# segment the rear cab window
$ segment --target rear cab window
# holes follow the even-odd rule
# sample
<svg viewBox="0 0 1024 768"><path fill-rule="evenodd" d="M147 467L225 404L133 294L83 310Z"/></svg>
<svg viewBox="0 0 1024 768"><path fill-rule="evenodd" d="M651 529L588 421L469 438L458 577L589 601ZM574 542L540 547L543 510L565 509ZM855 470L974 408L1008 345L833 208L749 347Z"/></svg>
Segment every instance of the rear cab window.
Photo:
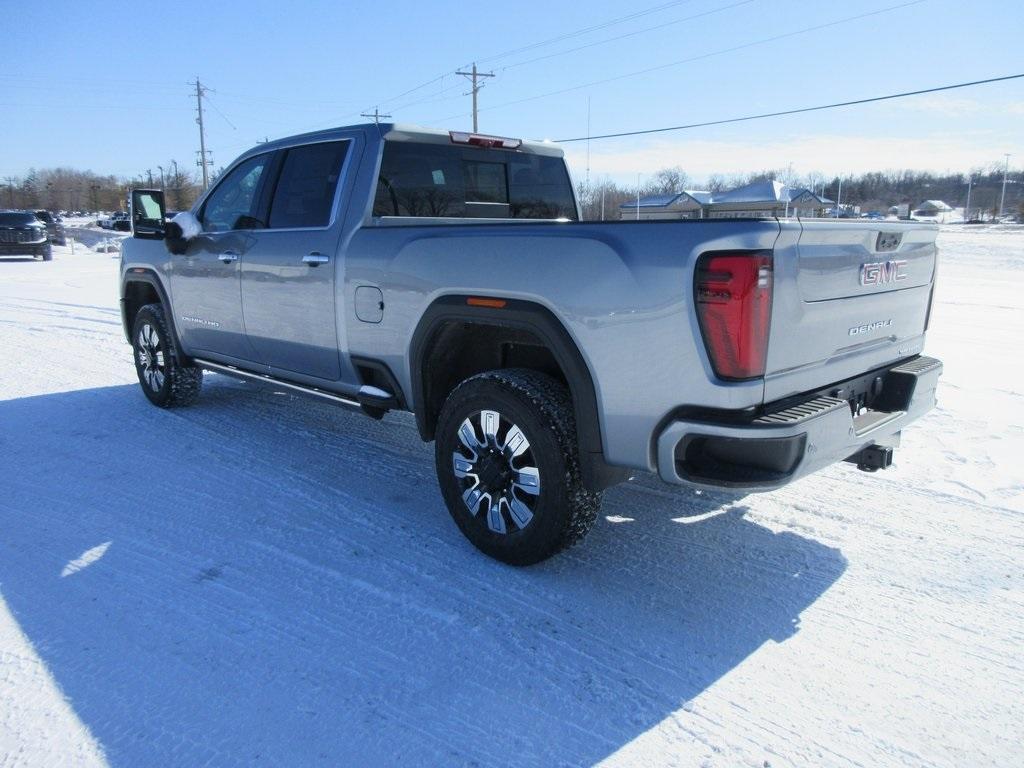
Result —
<svg viewBox="0 0 1024 768"><path fill-rule="evenodd" d="M483 218L561 219L574 220L578 218L570 180L563 158L511 150L468 147L452 144L385 141L373 210L373 216Z"/></svg>

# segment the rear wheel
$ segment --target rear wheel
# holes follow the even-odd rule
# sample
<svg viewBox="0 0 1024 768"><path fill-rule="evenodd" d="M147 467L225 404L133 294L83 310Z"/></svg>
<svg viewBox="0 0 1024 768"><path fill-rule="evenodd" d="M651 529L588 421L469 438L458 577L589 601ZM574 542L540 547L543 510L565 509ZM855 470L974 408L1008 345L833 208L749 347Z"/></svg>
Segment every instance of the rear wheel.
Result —
<svg viewBox="0 0 1024 768"><path fill-rule="evenodd" d="M202 369L194 366L181 364L172 347L171 336L160 304L151 304L141 307L133 323L132 340L135 364L140 385L147 398L158 407L177 407L191 405L199 397L202 381Z"/></svg>
<svg viewBox="0 0 1024 768"><path fill-rule="evenodd" d="M549 376L527 369L503 369L480 374L464 381L449 396L441 412L436 430L435 455L438 478L449 512L464 535L483 553L509 564L528 565L541 561L576 543L591 527L599 510L601 495L585 489L581 483L574 413L567 388Z"/></svg>

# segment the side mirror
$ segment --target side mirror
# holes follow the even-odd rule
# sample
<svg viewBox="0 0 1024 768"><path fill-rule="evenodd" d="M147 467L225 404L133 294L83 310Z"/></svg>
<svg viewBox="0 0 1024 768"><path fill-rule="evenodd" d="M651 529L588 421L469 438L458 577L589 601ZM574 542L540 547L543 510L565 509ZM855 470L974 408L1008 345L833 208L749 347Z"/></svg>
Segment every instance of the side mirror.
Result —
<svg viewBox="0 0 1024 768"><path fill-rule="evenodd" d="M165 239L165 212L164 195L162 190L153 190L137 189L131 191L131 216L132 228L134 237L145 239Z"/></svg>

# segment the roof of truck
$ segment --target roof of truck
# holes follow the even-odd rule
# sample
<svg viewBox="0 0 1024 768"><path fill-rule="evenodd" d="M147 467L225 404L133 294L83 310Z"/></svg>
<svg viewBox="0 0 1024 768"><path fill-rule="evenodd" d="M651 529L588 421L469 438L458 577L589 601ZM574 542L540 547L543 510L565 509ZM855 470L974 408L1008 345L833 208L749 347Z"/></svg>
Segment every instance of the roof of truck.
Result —
<svg viewBox="0 0 1024 768"><path fill-rule="evenodd" d="M448 144L452 142L449 130L430 128L409 123L374 123L370 122L338 127L284 137L260 144L248 150L244 154L250 154L257 150L261 152L280 147L318 140L327 140L356 131L367 133L378 131L381 137L389 141L416 141L428 143ZM562 157L563 152L559 146L547 140L540 141L521 139L522 143L517 151ZM519 138L497 133L478 132L479 135Z"/></svg>

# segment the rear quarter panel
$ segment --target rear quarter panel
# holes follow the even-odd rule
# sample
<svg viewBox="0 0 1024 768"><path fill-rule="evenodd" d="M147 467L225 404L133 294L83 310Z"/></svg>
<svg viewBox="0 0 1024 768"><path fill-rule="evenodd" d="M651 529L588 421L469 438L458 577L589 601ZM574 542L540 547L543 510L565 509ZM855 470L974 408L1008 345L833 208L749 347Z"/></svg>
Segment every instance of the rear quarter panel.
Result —
<svg viewBox="0 0 1024 768"><path fill-rule="evenodd" d="M728 221L608 222L368 226L356 231L347 246L344 297L350 352L383 360L396 373L407 397L411 394L410 344L420 318L433 301L447 295L473 294L531 301L549 309L562 323L579 348L591 374L598 400L605 459L615 465L654 470L652 435L660 420L681 404L743 409L761 403L764 388L761 381L727 384L715 380L706 359L692 303L693 266L698 256L706 250L772 249L780 229L776 221ZM362 323L354 318L354 289L366 285L382 289L385 307L381 323Z"/></svg>

